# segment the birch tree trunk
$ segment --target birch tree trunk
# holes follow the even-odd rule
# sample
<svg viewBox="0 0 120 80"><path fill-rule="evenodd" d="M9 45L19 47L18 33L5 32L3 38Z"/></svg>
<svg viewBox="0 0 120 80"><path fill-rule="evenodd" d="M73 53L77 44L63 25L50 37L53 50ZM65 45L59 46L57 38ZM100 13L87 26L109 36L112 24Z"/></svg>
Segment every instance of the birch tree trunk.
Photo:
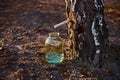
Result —
<svg viewBox="0 0 120 80"><path fill-rule="evenodd" d="M108 30L105 23L104 18L104 1L102 0L65 0L66 2L66 14L70 21L69 20L68 27L69 41L68 41L70 45L69 46L69 50L68 48L69 54L68 52L69 56L70 59L74 59L79 55L80 58L82 58L82 60L86 60L86 61L90 62L96 67L100 67L102 66L105 59L105 56L107 52L108 48L109 41L108 40Z"/></svg>

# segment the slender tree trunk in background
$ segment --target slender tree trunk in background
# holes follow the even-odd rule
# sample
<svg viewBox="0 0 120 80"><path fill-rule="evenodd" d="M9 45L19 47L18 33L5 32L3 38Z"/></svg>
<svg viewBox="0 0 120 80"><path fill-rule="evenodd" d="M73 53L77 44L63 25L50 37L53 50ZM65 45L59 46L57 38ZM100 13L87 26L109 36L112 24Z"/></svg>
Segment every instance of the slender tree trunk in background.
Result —
<svg viewBox="0 0 120 80"><path fill-rule="evenodd" d="M67 17L69 18L70 22L68 24L69 43L69 49L70 59L72 59L79 55L80 58L82 58L82 60L86 60L91 62L95 67L101 67L103 65L105 54L107 53L108 43L109 45L108 36L108 28L107 30L106 25L104 19L104 7L103 0L65 0L66 2L66 9Z"/></svg>

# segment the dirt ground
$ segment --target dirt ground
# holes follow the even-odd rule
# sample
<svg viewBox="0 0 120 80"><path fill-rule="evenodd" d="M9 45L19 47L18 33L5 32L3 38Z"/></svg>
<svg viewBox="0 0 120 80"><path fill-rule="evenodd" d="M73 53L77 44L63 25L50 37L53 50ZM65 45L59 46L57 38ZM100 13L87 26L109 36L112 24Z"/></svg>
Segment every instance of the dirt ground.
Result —
<svg viewBox="0 0 120 80"><path fill-rule="evenodd" d="M81 80L82 78L89 77L97 78L99 80L120 80L120 68L119 70L120 64L120 12L120 2L105 2L105 17L108 29L109 29L110 51L108 55L108 58L106 62L106 66L102 69L99 69L91 70L84 64L80 64L82 63L78 60L66 61L61 64L57 65L53 65L46 63L44 56L44 50L43 52L44 44L45 40L48 35L48 33L55 31L53 28L53 25L58 23L64 20L66 20L65 11L65 4L64 0L8 0L6 3L6 0L0 0L0 80ZM61 32L61 37L65 39L66 39L67 35L67 26L65 25L60 27L57 31Z"/></svg>

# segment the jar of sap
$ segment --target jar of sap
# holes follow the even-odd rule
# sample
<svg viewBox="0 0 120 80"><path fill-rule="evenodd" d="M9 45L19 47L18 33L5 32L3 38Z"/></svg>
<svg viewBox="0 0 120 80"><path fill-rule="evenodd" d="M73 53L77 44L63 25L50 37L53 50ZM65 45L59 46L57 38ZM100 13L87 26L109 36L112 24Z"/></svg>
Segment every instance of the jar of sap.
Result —
<svg viewBox="0 0 120 80"><path fill-rule="evenodd" d="M57 64L61 63L64 59L63 47L62 40L59 35L59 33L55 32L51 33L49 33L49 37L46 39L45 44L46 54L45 52L45 57L48 63Z"/></svg>

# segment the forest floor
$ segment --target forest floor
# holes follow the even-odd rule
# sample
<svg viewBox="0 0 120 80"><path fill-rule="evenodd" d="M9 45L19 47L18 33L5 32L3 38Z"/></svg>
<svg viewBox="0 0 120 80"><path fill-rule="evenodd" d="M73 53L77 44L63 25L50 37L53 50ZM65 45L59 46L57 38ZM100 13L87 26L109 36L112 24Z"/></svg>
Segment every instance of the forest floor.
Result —
<svg viewBox="0 0 120 80"><path fill-rule="evenodd" d="M5 0L0 0L0 80L80 80L83 78L96 78L99 80L120 80L120 27L120 2L105 2L105 17L110 36L109 35L110 45L110 51L108 55L108 60L105 67L102 69L98 69L90 70L85 64L81 64L79 60L75 60L63 62L62 64L57 65L53 65L46 63L44 56L45 55L43 50L44 48L44 44L45 40L50 32L54 31L53 26L54 25L64 20L66 20L65 11L65 5L64 0L18 0L12 1L14 0L8 0L8 2L4 1ZM67 26L65 25L56 30L61 33L61 37L65 39L66 39L67 35Z"/></svg>

